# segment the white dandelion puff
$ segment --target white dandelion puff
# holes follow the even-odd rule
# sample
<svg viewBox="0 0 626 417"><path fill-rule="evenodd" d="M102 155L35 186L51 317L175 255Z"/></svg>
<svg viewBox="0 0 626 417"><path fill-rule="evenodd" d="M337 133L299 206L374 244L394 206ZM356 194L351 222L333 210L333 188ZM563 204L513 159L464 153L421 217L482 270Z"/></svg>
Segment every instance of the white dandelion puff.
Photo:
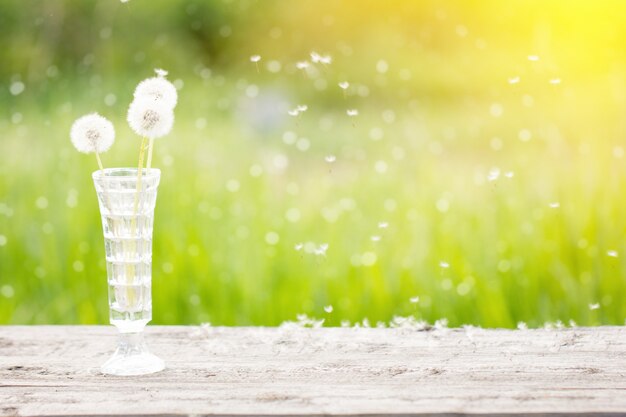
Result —
<svg viewBox="0 0 626 417"><path fill-rule="evenodd" d="M297 112L306 112L304 111L308 110L308 106L306 105L299 105L295 108L299 111Z"/></svg>
<svg viewBox="0 0 626 417"><path fill-rule="evenodd" d="M325 161L329 163L332 163L336 161L336 156L334 155L328 155L325 157Z"/></svg>
<svg viewBox="0 0 626 417"><path fill-rule="evenodd" d="M339 82L338 85L342 90L344 90L348 89L350 85L349 82L345 81L341 82Z"/></svg>
<svg viewBox="0 0 626 417"><path fill-rule="evenodd" d="M174 121L174 115L172 109L161 100L157 101L140 97L134 100L131 104L128 111L127 120L132 130L140 136L152 139L160 138L166 135L171 131Z"/></svg>
<svg viewBox="0 0 626 417"><path fill-rule="evenodd" d="M619 255L618 251L614 250L610 250L607 252L607 256L615 258L618 258L619 256Z"/></svg>
<svg viewBox="0 0 626 417"><path fill-rule="evenodd" d="M504 174L506 178L509 178L510 179L514 177L515 173L513 171L509 171Z"/></svg>
<svg viewBox="0 0 626 417"><path fill-rule="evenodd" d="M444 269L446 269L450 267L450 264L449 263L445 261L441 261L439 264L440 267Z"/></svg>
<svg viewBox="0 0 626 417"><path fill-rule="evenodd" d="M381 236L379 235L372 235L374 236L370 236L372 237L370 238L372 242L377 242L381 240Z"/></svg>
<svg viewBox="0 0 626 417"><path fill-rule="evenodd" d="M518 76L514 77L512 77L508 79L508 83L511 84L518 84L520 81L520 77Z"/></svg>
<svg viewBox="0 0 626 417"><path fill-rule="evenodd" d="M409 300L411 303L415 304L419 303L419 296L413 296L415 297L411 297Z"/></svg>
<svg viewBox="0 0 626 417"><path fill-rule="evenodd" d="M527 330L528 328L527 324L525 322L521 321L517 323L517 329L520 330Z"/></svg>
<svg viewBox="0 0 626 417"><path fill-rule="evenodd" d="M259 55L254 55L250 56L250 61L254 63L258 63L261 59L261 56Z"/></svg>
<svg viewBox="0 0 626 417"><path fill-rule="evenodd" d="M325 65L328 65L332 63L332 57L329 55L325 55L320 57L319 62Z"/></svg>
<svg viewBox="0 0 626 417"><path fill-rule="evenodd" d="M295 116L294 117L299 115L300 111L296 108L291 110L290 111L289 109L287 113L291 116Z"/></svg>
<svg viewBox="0 0 626 417"><path fill-rule="evenodd" d="M332 313L333 309L333 306L331 305L329 305L324 307L324 311L327 313Z"/></svg>
<svg viewBox="0 0 626 417"><path fill-rule="evenodd" d="M558 202L551 202L553 203L549 203L549 207L555 209L560 207L560 203Z"/></svg>
<svg viewBox="0 0 626 417"><path fill-rule="evenodd" d="M591 303L593 304L589 304L589 309L592 310L596 310L600 308L600 304L598 303Z"/></svg>
<svg viewBox="0 0 626 417"><path fill-rule="evenodd" d="M528 57L527 57L529 61L535 62L539 61L539 56L537 55L528 55Z"/></svg>
<svg viewBox="0 0 626 417"><path fill-rule="evenodd" d="M559 78L554 78L549 81L551 85L557 85L561 83L561 79Z"/></svg>
<svg viewBox="0 0 626 417"><path fill-rule="evenodd" d="M378 228L382 229L386 229L388 226L388 222L379 222L378 224Z"/></svg>
<svg viewBox="0 0 626 417"><path fill-rule="evenodd" d="M115 136L115 131L113 125L110 121L96 113L92 113L81 117L74 122L71 128L70 137L73 144L78 151L84 153L103 153L107 151L114 142Z"/></svg>
<svg viewBox="0 0 626 417"><path fill-rule="evenodd" d="M358 115L359 113L357 109L348 109L346 112L346 114L350 117L354 117Z"/></svg>
<svg viewBox="0 0 626 417"><path fill-rule="evenodd" d="M140 99L145 98L160 102L165 106L173 110L176 106L178 97L177 91L175 86L165 78L167 71L160 69L155 69L157 76L143 80L138 85L134 93L134 99Z"/></svg>
<svg viewBox="0 0 626 417"><path fill-rule="evenodd" d="M302 243L297 243L294 247L295 250L298 251L302 250L304 246L304 244Z"/></svg>

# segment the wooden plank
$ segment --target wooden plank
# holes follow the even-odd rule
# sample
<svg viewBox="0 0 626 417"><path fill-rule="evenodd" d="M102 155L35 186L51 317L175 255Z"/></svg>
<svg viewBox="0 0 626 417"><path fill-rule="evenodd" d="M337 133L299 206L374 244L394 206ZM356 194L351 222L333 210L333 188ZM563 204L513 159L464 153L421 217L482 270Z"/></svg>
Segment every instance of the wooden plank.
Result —
<svg viewBox="0 0 626 417"><path fill-rule="evenodd" d="M252 328L148 327L147 339L152 351L166 361L167 369L161 373L140 377L113 377L100 374L99 368L114 348L117 330L108 326L0 326L0 414L25 416L44 415L298 415L347 414L400 415L461 414L465 413L533 415L563 413L626 415L626 327L579 328L555 330L519 330L445 329L421 331L414 328L379 329L328 328L308 329L292 326L277 328Z"/></svg>

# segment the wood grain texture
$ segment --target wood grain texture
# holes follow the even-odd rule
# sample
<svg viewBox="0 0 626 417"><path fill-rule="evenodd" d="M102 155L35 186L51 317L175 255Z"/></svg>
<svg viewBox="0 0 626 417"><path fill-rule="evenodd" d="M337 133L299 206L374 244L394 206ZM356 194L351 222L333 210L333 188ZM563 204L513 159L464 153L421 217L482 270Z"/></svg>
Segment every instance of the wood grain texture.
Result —
<svg viewBox="0 0 626 417"><path fill-rule="evenodd" d="M166 371L144 377L113 377L100 374L99 367L113 350L116 340L116 329L107 326L0 326L0 416L62 415L346 415L512 414L525 415L576 413L588 415L626 415L626 327L579 328L556 330L520 330L446 329L419 331L413 328L383 329L322 328L306 329L294 326L278 328L217 328L151 326L147 330L147 341L152 351L166 361Z"/></svg>

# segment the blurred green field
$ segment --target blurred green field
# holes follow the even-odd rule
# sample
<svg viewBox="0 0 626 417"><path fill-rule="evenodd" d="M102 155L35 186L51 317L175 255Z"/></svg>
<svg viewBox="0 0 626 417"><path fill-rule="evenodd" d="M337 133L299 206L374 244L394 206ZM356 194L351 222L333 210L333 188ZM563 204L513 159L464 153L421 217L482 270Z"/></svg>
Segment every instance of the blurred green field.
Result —
<svg viewBox="0 0 626 417"><path fill-rule="evenodd" d="M107 292L102 231L91 174L97 167L95 158L77 153L69 142L69 129L75 118L95 110L114 121L118 140L103 158L104 166L135 166L140 141L124 122L135 84L163 66L180 90L173 134L156 142L154 165L162 170L155 222L153 261L154 324L275 325L302 314L325 319L325 325L339 325L344 321L389 322L395 316L411 316L431 322L445 317L451 326L468 325L515 327L520 320L534 327L557 321L582 325L623 324L626 318L625 199L626 94L625 5L614 0L594 4L563 2L380 2L305 1L296 3L240 1L61 1L49 3L9 0L0 4L0 39L2 43L0 74L0 323L108 323ZM333 56L331 65L313 64L306 72L295 67L313 51ZM302 103L309 109L296 118L286 112ZM342 80L351 82L346 92L337 86ZM248 58L260 54L258 69ZM346 109L358 109L358 116L348 117ZM326 255L314 252L327 243Z"/></svg>

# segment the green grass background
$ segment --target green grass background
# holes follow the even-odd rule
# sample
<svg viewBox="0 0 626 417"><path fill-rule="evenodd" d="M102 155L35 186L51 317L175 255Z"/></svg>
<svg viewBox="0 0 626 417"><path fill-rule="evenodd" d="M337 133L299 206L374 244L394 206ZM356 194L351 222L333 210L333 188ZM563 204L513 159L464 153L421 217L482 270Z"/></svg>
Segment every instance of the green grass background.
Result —
<svg viewBox="0 0 626 417"><path fill-rule="evenodd" d="M163 66L180 88L174 131L156 143L154 165L162 170L155 220L153 278L154 324L276 325L301 313L325 319L327 325L364 320L389 322L395 314L431 321L446 317L451 325L514 326L521 320L534 327L559 320L584 325L623 324L626 317L624 245L626 108L625 4L618 2L501 2L303 1L299 2L249 1L57 1L11 0L0 3L0 252L0 324L71 323L106 323L108 319L103 238L91 173L96 167L95 158L77 153L68 141L72 120L96 110L115 122L117 142L103 158L105 166L135 166L140 141L125 124L125 113L136 84ZM294 63L309 59L311 50L332 55L333 63L304 73ZM326 257L295 249L296 243L329 244ZM296 119L286 113L300 103L309 109ZM352 83L346 94L336 85L344 79ZM25 90L15 96L10 89L23 82ZM248 57L261 54L258 70ZM360 110L356 118L345 115L351 107ZM489 173L497 169L500 177L490 182Z"/></svg>

